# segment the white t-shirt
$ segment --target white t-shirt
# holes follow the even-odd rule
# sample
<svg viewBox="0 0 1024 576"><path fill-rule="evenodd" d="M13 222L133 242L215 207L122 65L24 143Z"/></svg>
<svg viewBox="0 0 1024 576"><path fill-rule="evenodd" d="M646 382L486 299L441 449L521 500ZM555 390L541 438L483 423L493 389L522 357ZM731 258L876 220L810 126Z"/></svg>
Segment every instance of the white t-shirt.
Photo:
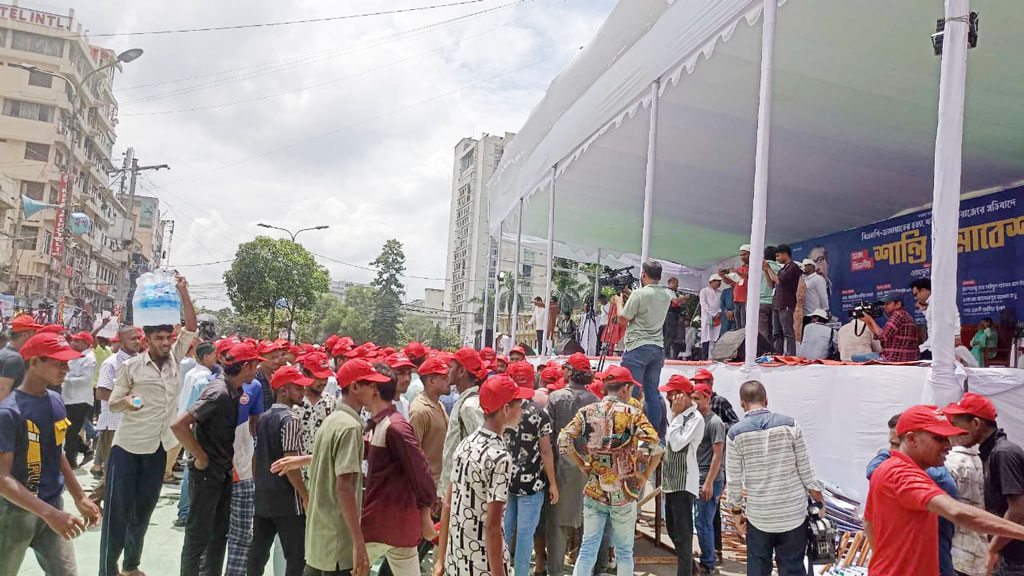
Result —
<svg viewBox="0 0 1024 576"><path fill-rule="evenodd" d="M547 309L543 307L534 306L531 322L535 329L536 330L544 330L546 325Z"/></svg>
<svg viewBox="0 0 1024 576"><path fill-rule="evenodd" d="M249 428L249 421L247 420L237 426L233 443L234 451L232 462L239 480L249 480L253 479L253 475L252 462L254 454L254 441Z"/></svg>
<svg viewBox="0 0 1024 576"><path fill-rule="evenodd" d="M933 331L933 321L932 308L930 304L930 295L927 302L928 306L923 312L926 321L927 331L927 338L919 347L921 352L931 351L931 347ZM961 326L959 312L957 311L954 318L954 337L959 337L961 333Z"/></svg>
<svg viewBox="0 0 1024 576"><path fill-rule="evenodd" d="M610 304L606 303L606 304L600 306L600 314L598 317L598 326L601 327L607 326L608 322L609 315L610 309Z"/></svg>
<svg viewBox="0 0 1024 576"><path fill-rule="evenodd" d="M834 345L836 341L835 331L827 325L812 323L804 327L803 332L803 339L799 344L797 348L797 355L811 360L818 359L824 359L828 357L830 340Z"/></svg>

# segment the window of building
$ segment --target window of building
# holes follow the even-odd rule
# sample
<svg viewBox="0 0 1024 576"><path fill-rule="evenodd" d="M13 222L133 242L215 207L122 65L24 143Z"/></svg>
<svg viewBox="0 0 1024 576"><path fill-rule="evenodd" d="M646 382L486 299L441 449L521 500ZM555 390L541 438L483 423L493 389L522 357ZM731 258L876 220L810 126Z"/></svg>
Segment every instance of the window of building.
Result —
<svg viewBox="0 0 1024 576"><path fill-rule="evenodd" d="M45 184L41 182L36 182L22 181L21 186L21 194L27 196L34 200L41 202L43 201L43 196L45 189Z"/></svg>
<svg viewBox="0 0 1024 576"><path fill-rule="evenodd" d="M18 240L18 247L22 250L36 250L39 230L37 227L29 226L22 226L22 232Z"/></svg>
<svg viewBox="0 0 1024 576"><path fill-rule="evenodd" d="M57 204L59 197L59 191L55 186L50 186L49 191L49 204Z"/></svg>
<svg viewBox="0 0 1024 576"><path fill-rule="evenodd" d="M49 159L50 146L46 144L26 142L24 159L34 161L47 162Z"/></svg>
<svg viewBox="0 0 1024 576"><path fill-rule="evenodd" d="M522 264L522 275L528 277L532 276L533 270L533 266L524 264L523 266Z"/></svg>
<svg viewBox="0 0 1024 576"><path fill-rule="evenodd" d="M52 75L44 72L36 71L30 71L28 81L28 85L47 88L52 88L53 77Z"/></svg>
<svg viewBox="0 0 1024 576"><path fill-rule="evenodd" d="M464 172L468 169L473 166L473 152L471 151L463 155L460 159L460 172Z"/></svg>
<svg viewBox="0 0 1024 576"><path fill-rule="evenodd" d="M51 122L54 117L54 106L9 99L4 99L3 114L7 116L46 122Z"/></svg>
<svg viewBox="0 0 1024 576"><path fill-rule="evenodd" d="M64 39L53 37L16 30L12 30L12 49L26 51L49 56L62 57L64 49Z"/></svg>
<svg viewBox="0 0 1024 576"><path fill-rule="evenodd" d="M52 233L48 231L44 231L43 244L43 251L46 255L50 255L51 251L52 239Z"/></svg>
<svg viewBox="0 0 1024 576"><path fill-rule="evenodd" d="M8 29L4 28L0 28L0 46L6 46L6 40L8 32Z"/></svg>

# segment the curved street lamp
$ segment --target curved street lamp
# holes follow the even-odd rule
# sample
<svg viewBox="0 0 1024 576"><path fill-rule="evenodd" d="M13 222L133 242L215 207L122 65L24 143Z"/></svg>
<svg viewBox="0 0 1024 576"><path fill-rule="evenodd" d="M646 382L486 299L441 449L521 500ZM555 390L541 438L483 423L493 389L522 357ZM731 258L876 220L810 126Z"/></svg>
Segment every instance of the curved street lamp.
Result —
<svg viewBox="0 0 1024 576"><path fill-rule="evenodd" d="M296 243L296 238L301 232L313 230L321 230L328 229L329 225L322 225L301 229L293 233L288 229L263 223L257 223L257 226L264 228L283 231L290 235L292 243Z"/></svg>

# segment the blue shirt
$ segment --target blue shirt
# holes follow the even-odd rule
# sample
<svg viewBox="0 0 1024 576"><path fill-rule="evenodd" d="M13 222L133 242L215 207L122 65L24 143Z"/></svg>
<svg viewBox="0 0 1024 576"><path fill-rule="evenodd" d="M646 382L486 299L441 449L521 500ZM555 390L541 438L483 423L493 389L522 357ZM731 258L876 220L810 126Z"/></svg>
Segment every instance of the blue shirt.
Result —
<svg viewBox="0 0 1024 576"><path fill-rule="evenodd" d="M247 422L250 416L263 414L264 410L262 398L262 387L260 383L255 381L242 385L242 394L239 400L237 426Z"/></svg>
<svg viewBox="0 0 1024 576"><path fill-rule="evenodd" d="M940 576L955 576L956 572L953 565L951 554L952 540L955 529L954 523L940 516L938 520ZM956 499L958 495L956 481L945 466L929 467L926 472L935 483L952 498ZM877 467L891 456L890 449L883 449L869 462L866 473L868 481Z"/></svg>
<svg viewBox="0 0 1024 576"><path fill-rule="evenodd" d="M64 487L64 480L60 470L62 449L66 431L70 424L61 395L49 389L44 396L35 396L16 389L0 403L0 452L14 453L11 475L39 498L51 505L55 505L60 498Z"/></svg>

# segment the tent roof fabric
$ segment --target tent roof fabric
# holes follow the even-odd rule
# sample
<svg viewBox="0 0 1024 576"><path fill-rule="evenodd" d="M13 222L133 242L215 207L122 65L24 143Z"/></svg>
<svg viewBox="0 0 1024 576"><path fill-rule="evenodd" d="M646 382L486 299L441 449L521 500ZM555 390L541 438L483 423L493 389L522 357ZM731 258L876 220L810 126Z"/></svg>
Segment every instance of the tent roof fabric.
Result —
<svg viewBox="0 0 1024 576"><path fill-rule="evenodd" d="M651 83L661 81L651 247L651 256L702 269L735 254L750 232L760 55L760 0L623 0L584 52L558 77L507 150L489 186L491 234L496 234L519 200L551 187L551 168L557 165L555 239L618 254L640 252ZM933 54L929 38L944 10L937 0L829 2L790 0L780 3L776 36L775 74L767 222L767 243L793 242L879 220L931 200L940 59ZM1016 0L991 0L977 7L983 23L977 48L968 52L962 191L1010 187L1024 179L1024 115L1019 95L1024 92L1024 53L1024 14ZM546 212L539 217L524 216L523 234L542 237L547 235Z"/></svg>

